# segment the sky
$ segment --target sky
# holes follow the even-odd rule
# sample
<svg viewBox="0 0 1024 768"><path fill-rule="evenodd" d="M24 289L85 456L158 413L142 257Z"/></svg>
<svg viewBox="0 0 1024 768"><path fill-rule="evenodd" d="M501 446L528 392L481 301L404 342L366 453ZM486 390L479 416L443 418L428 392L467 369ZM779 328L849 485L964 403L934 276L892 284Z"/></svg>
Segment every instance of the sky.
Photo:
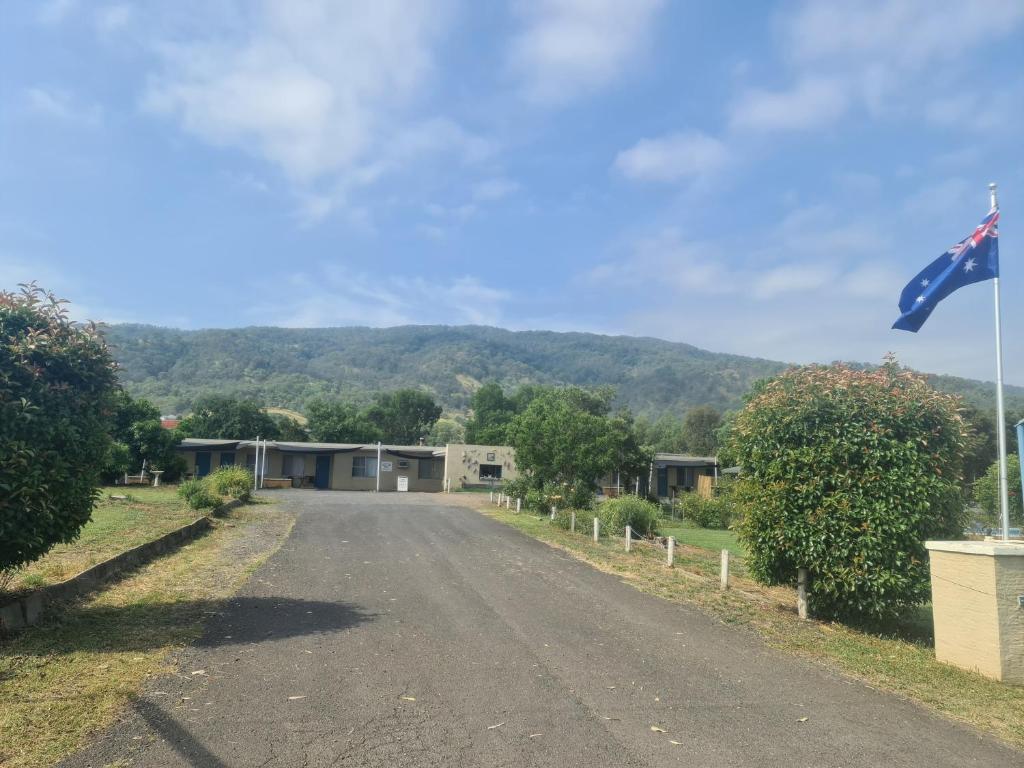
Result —
<svg viewBox="0 0 1024 768"><path fill-rule="evenodd" d="M989 209L987 182L999 182L1006 380L1024 385L1024 143L1024 4L1016 0L867 0L863 2L670 2L666 0L546 0L498 2L377 0L107 2L0 0L0 289L31 279L71 301L76 318L182 327L475 324L658 337L714 350L794 362L880 361L887 351L920 370L994 379L992 283L968 286L944 301L917 335L891 329L901 289L920 269L970 232Z"/></svg>

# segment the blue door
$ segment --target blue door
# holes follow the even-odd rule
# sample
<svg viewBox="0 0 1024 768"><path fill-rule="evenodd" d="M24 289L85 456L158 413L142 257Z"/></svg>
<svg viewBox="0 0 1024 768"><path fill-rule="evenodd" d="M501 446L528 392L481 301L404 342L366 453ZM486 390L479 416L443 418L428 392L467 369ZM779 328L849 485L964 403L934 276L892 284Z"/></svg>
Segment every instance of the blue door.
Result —
<svg viewBox="0 0 1024 768"><path fill-rule="evenodd" d="M321 489L326 489L330 487L331 455L317 455L316 460L314 483L316 488Z"/></svg>
<svg viewBox="0 0 1024 768"><path fill-rule="evenodd" d="M195 475L200 478L209 474L211 467L211 453L207 451L197 452L195 459Z"/></svg>
<svg viewBox="0 0 1024 768"><path fill-rule="evenodd" d="M659 467L657 470L657 493L660 498L664 498L668 497L668 471L667 467Z"/></svg>

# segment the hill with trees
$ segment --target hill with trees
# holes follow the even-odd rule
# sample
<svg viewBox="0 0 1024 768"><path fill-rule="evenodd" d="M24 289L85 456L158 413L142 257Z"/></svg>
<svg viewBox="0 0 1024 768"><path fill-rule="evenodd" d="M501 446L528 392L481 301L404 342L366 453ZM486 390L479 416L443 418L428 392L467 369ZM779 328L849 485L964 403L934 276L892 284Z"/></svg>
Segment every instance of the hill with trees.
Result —
<svg viewBox="0 0 1024 768"><path fill-rule="evenodd" d="M410 387L428 390L447 412L466 412L474 392L485 382L496 381L508 392L527 384L569 385L616 388L616 406L628 406L634 413L655 419L665 413L680 415L704 404L721 411L737 408L753 382L785 370L787 363L707 351L687 344L650 338L542 331L513 331L481 326L405 326L389 328L346 327L302 329L259 327L189 331L126 323L103 328L120 367L120 380L133 396L146 398L166 413L188 413L202 394L242 395L265 404L303 411L316 399L341 400L370 407L376 393ZM929 376L930 383L940 390L960 394L984 411L992 409L992 384L946 376ZM1024 410L1024 388L1007 387L1008 408Z"/></svg>

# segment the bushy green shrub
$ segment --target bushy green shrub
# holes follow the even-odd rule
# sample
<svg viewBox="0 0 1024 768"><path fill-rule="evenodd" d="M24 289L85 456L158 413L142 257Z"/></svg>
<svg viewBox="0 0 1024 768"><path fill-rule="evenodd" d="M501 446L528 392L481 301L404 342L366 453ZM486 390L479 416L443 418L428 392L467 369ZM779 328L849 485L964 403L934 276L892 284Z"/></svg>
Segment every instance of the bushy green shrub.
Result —
<svg viewBox="0 0 1024 768"><path fill-rule="evenodd" d="M702 497L694 492L683 494L677 498L677 505L683 517L701 528L718 529L727 529L732 525L736 517L736 510L732 501L727 495L718 495L708 498Z"/></svg>
<svg viewBox="0 0 1024 768"><path fill-rule="evenodd" d="M190 508L194 510L211 509L220 505L221 499L203 480L195 479L190 479L179 484L177 491L178 496L186 501Z"/></svg>
<svg viewBox="0 0 1024 768"><path fill-rule="evenodd" d="M597 505L596 514L600 521L601 533L605 535L623 535L627 524L637 534L648 536L657 533L657 524L661 514L660 506L644 499L630 494L606 500Z"/></svg>
<svg viewBox="0 0 1024 768"><path fill-rule="evenodd" d="M794 369L758 387L742 412L737 415L730 437L732 451L743 471L734 491L745 511L739 531L748 553L746 567L760 581L771 584L795 584L800 567L810 574L810 608L821 617L880 619L927 598L929 591L928 555L923 541L959 535L964 512L959 483L968 431L958 411L959 398L933 390L924 379L889 362L875 371L859 371L840 366L812 366Z"/></svg>
<svg viewBox="0 0 1024 768"><path fill-rule="evenodd" d="M220 495L245 502L250 499L253 486L253 476L246 468L239 466L226 466L220 468L205 479L213 491Z"/></svg>
<svg viewBox="0 0 1024 768"><path fill-rule="evenodd" d="M108 417L115 389L115 367L109 352L96 328L71 322L64 302L32 285L15 294L0 290L0 572L16 568L43 556L54 544L73 542L91 516L100 471L109 455Z"/></svg>
<svg viewBox="0 0 1024 768"><path fill-rule="evenodd" d="M593 490L569 487L558 484L550 483L538 488L532 485L527 478L521 477L513 481L506 481L502 484L501 491L514 499L523 498L523 509L539 514L549 514L552 505L559 509L588 509L593 506L594 496Z"/></svg>

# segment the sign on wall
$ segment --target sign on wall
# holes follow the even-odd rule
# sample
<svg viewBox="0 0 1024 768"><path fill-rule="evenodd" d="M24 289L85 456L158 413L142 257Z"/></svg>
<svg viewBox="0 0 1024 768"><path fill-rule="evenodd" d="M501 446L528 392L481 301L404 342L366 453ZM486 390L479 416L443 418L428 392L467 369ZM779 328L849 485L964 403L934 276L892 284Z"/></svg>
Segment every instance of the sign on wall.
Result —
<svg viewBox="0 0 1024 768"><path fill-rule="evenodd" d="M381 461L381 465L380 467L382 472L393 472L393 461Z"/></svg>

